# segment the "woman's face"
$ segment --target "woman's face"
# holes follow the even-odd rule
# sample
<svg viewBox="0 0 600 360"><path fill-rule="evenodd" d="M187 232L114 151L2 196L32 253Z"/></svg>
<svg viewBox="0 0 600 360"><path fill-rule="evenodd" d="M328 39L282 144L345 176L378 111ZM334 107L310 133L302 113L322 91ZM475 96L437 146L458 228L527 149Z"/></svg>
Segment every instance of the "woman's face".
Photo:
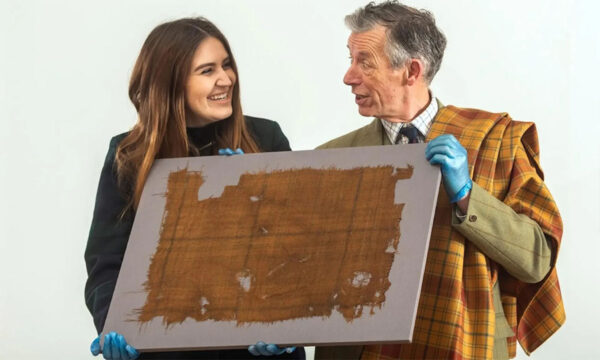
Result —
<svg viewBox="0 0 600 360"><path fill-rule="evenodd" d="M186 111L186 122L189 127L201 127L213 122L219 121L228 118L232 113L232 104L231 100L234 86L236 81L236 76L231 64L229 55L220 41L212 36L203 40L197 48L192 59L191 71L186 83L185 91Z"/></svg>

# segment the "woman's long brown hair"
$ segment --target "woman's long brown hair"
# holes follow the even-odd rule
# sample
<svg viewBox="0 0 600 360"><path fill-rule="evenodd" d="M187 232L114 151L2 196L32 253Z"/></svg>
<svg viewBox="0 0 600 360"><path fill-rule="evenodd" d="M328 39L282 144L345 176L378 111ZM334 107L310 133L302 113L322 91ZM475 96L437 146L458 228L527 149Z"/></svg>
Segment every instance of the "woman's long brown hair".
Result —
<svg viewBox="0 0 600 360"><path fill-rule="evenodd" d="M229 118L219 121L215 127L216 148L242 148L245 153L259 152L259 148L246 127L241 107L239 77L235 61L227 40L214 24L203 18L184 18L157 26L149 35L144 43L132 72L129 87L129 96L138 113L138 120L130 132L120 143L116 152L116 168L119 185L129 202L123 213L130 208L137 209L145 182L155 159L162 158L185 157L196 152L194 146L187 141L186 122L185 84L191 72L192 59L199 44L208 37L214 37L222 43L227 52L237 79L233 88L232 103L233 112Z"/></svg>

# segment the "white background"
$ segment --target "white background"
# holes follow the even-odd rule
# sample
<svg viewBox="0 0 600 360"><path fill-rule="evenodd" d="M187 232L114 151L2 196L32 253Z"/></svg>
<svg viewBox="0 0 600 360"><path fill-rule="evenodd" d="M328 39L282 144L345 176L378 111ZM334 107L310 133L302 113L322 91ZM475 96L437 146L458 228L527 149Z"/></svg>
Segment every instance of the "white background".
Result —
<svg viewBox="0 0 600 360"><path fill-rule="evenodd" d="M77 1L73 0L35 1L1 1L0 6L0 270L0 359L90 359L88 347L96 332L84 303L83 290L86 277L83 255L92 213L98 178L110 137L131 128L137 116L127 97L128 76L145 37L159 23L185 16L204 15L217 24L230 41L239 66L244 112L279 121L294 150L309 149L371 121L359 116L349 89L341 81L348 64L344 16L367 1L264 1ZM480 1L410 1L409 3L432 11L449 41L444 61L431 89L446 104L509 112L514 118L537 122L540 137L542 162L548 184L562 212L565 230L557 265L567 314L567 324L532 356L536 359L594 359L600 356L596 326L600 320L598 279L600 245L600 191L598 91L600 55L598 15L600 6L596 1Z"/></svg>

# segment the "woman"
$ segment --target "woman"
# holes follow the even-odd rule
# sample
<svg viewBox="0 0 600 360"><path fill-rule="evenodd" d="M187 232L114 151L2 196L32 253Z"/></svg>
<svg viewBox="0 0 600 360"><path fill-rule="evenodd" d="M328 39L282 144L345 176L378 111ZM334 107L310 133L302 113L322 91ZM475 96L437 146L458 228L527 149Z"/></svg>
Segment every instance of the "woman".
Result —
<svg viewBox="0 0 600 360"><path fill-rule="evenodd" d="M95 208L85 255L88 277L85 290L86 303L93 317L97 331L102 331L136 211L146 179L155 159L204 155L246 153L290 150L288 142L277 123L269 120L244 116L241 109L237 68L227 40L212 23L203 18L186 18L160 25L153 30L144 43L132 73L129 88L129 96L138 113L138 121L130 132L115 136L111 141L100 179ZM272 344L260 343L245 350L212 351L177 353L143 353L140 358L230 359L255 358L250 354L275 355L280 354L281 358L304 359L304 349L281 349ZM92 342L91 351L95 356L103 351L104 358L121 359L133 359L139 355L120 334L111 333L104 338L104 349L100 349L98 337Z"/></svg>

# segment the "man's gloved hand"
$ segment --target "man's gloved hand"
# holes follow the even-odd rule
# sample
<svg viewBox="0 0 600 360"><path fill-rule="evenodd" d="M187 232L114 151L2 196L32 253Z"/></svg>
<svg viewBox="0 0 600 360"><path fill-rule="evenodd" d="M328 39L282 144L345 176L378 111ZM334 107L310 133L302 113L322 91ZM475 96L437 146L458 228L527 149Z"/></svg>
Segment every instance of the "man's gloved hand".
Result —
<svg viewBox="0 0 600 360"><path fill-rule="evenodd" d="M97 356L102 353L105 359L114 360L133 360L139 357L139 352L130 345L128 345L125 339L122 335L115 332L111 332L104 336L104 345L102 350L100 346L100 337L95 338L91 344L90 349L92 355Z"/></svg>
<svg viewBox="0 0 600 360"><path fill-rule="evenodd" d="M296 347L291 347L281 348L274 344L266 344L262 341L258 341L255 345L249 345L248 350L253 356L261 356L259 355L267 356L280 355L284 353L291 353L295 351Z"/></svg>
<svg viewBox="0 0 600 360"><path fill-rule="evenodd" d="M227 155L227 156L240 154L244 154L243 150L240 148L239 148L234 151L233 150L229 148L224 148L226 149L219 149L218 152L219 155Z"/></svg>
<svg viewBox="0 0 600 360"><path fill-rule="evenodd" d="M472 181L469 174L467 151L458 141L453 135L445 134L437 137L428 143L425 154L428 161L433 165L441 165L444 186L449 197L451 203L456 203L467 195L472 187Z"/></svg>

